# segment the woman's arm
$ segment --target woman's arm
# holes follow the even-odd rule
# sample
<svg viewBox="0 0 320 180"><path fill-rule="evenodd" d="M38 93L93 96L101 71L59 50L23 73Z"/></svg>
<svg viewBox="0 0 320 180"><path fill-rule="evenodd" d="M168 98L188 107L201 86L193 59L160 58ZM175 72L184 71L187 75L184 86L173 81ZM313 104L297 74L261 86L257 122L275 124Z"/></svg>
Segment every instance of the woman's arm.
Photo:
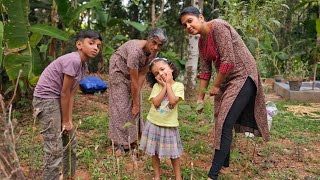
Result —
<svg viewBox="0 0 320 180"><path fill-rule="evenodd" d="M140 90L141 90L146 78L146 75L148 70L148 66L146 66L142 68L139 72L138 77L138 81L139 83L138 82L139 86Z"/></svg>
<svg viewBox="0 0 320 180"><path fill-rule="evenodd" d="M198 95L197 102L199 102L203 101L205 94L205 92L208 86L209 82L209 80L204 79L200 79L199 87L198 91Z"/></svg>
<svg viewBox="0 0 320 180"><path fill-rule="evenodd" d="M138 80L139 76L138 75L139 73L137 69L130 69L129 72L130 70L131 86L131 92L133 103L132 113L135 117L139 112L139 97L140 93L139 92L140 88L139 87Z"/></svg>
<svg viewBox="0 0 320 180"><path fill-rule="evenodd" d="M218 94L220 90L220 86L224 81L228 75L230 73L224 73L218 72L218 73L211 88L209 93L211 97L212 96L216 95Z"/></svg>

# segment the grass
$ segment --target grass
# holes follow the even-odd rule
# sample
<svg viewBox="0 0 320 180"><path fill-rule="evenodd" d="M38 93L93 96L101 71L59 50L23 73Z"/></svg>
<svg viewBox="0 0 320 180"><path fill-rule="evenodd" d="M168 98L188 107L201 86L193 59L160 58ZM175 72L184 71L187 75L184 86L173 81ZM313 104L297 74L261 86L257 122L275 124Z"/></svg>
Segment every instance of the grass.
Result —
<svg viewBox="0 0 320 180"><path fill-rule="evenodd" d="M320 177L320 169L319 150L318 146L320 141L320 121L306 116L302 117L287 111L285 106L290 105L297 105L300 103L288 102L276 102L279 111L278 115L273 118L271 133L271 142L265 143L259 138L250 139L246 138L242 135L238 135L233 140L230 169L231 173L221 176L221 179L302 179L306 176L313 177ZM112 156L112 152L111 143L107 136L108 128L108 114L98 105L93 103L96 101L103 102L103 94L96 94L90 97L90 106L88 109L86 103L82 104L78 102L85 102L85 98L80 95L76 96L76 105L75 112L73 116L74 122L79 125L77 137L78 145L77 149L78 161L77 169L82 169L90 174L91 179L151 179L153 172L151 158L146 156L138 161L138 167L134 168L134 163L129 155L122 157L116 157ZM194 102L182 102L179 106L179 130L184 149L184 153L182 160L181 168L184 179L195 179L199 180L207 178L207 170L211 165L213 149L212 150L213 142L212 136L214 124L213 119L213 111L211 99L207 99L204 106L204 110L202 114L196 114L196 106ZM32 135L32 120L17 125L19 126L16 132L23 131L19 137L17 147L17 153L24 167L29 167L31 164L31 157L34 157L33 169L37 174L41 174L42 159L43 155L42 144L42 140L39 134L39 127L38 122L36 125L35 140L32 147L30 142ZM161 160L161 167L162 179L168 179L173 178L173 171L170 160ZM146 102L149 96L150 90L146 88L143 92L143 117L146 117L150 107L150 103ZM25 114L15 109L14 116L18 119L26 119ZM253 148L256 142L256 152L254 161L252 160ZM294 164L296 163L301 165L294 168L287 167L288 164Z"/></svg>

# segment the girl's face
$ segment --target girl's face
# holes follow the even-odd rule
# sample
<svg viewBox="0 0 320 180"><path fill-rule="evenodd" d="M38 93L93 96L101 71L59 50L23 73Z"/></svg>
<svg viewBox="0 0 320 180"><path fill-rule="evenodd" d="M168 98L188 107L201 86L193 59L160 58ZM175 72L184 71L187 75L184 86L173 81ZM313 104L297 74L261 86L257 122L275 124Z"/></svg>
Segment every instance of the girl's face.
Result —
<svg viewBox="0 0 320 180"><path fill-rule="evenodd" d="M161 79L164 81L166 81L168 75L171 76L172 76L173 71L169 65L169 64L163 61L157 61L159 62L155 62L152 67L151 71L157 80L158 82L160 78Z"/></svg>
<svg viewBox="0 0 320 180"><path fill-rule="evenodd" d="M199 15L199 17L190 14L186 14L181 17L181 24L186 28L186 32L192 35L200 34L204 20L204 17L201 15Z"/></svg>

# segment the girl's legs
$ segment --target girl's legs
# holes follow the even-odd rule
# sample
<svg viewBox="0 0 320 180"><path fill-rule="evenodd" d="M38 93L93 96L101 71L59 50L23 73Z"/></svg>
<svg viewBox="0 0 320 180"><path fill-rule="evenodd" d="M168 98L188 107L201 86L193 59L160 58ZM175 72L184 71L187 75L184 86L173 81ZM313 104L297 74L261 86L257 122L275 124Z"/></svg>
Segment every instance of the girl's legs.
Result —
<svg viewBox="0 0 320 180"><path fill-rule="evenodd" d="M178 180L182 180L181 176L180 165L180 158L178 157L179 158L171 159L171 162L174 169L175 175L175 179Z"/></svg>
<svg viewBox="0 0 320 180"><path fill-rule="evenodd" d="M220 148L220 150L215 149L214 159L213 157L212 165L209 172L208 177L215 180L218 179L218 174L222 167L225 163L227 157L230 152L230 148L232 140L232 130L235 123L240 116L242 112L246 107L249 103L252 98L255 98L256 90L255 84L251 78L247 78L247 79L244 85L240 91L233 104L231 107L229 112L225 120L222 130Z"/></svg>
<svg viewBox="0 0 320 180"><path fill-rule="evenodd" d="M159 155L153 155L152 157L152 161L154 172L154 180L160 180L160 160L158 156Z"/></svg>

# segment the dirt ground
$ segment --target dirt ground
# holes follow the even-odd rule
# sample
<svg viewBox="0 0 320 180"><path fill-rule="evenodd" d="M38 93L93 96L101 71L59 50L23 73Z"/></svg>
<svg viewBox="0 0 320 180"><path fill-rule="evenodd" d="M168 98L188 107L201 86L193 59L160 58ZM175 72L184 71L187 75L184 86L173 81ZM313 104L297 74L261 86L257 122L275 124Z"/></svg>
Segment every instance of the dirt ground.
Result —
<svg viewBox="0 0 320 180"><path fill-rule="evenodd" d="M320 160L320 142L315 143L312 147L312 149L302 147L298 147L291 141L287 139L280 139L273 143L282 145L285 156L278 153L271 153L271 155L267 157L261 153L264 151L261 146L255 147L254 141L249 141L242 138L238 138L236 137L232 145L232 149L239 149L239 154L246 155L250 158L253 163L251 164L247 163L243 164L231 165L229 169L225 172L228 174L232 174L231 179L239 179L244 174L253 173L247 170L249 168L264 172L268 171L270 169L288 169L293 168L298 174L298 179L304 179L301 177L308 177L311 173L306 173L303 161L306 158ZM77 115L81 117L85 117L96 114L88 107L96 107L99 111L107 113L108 109L108 93L106 92L101 94L88 94L78 93L75 104L74 111L78 113ZM182 164L183 164L189 167L193 166L194 167L200 168L205 171L209 170L211 164L212 154L202 154L195 160L191 160L191 155L185 152L182 157ZM128 163L125 168L126 174L134 173L138 174L139 179L151 179L152 176L144 174L143 169L144 163L143 161L139 161L135 168L132 163ZM90 173L80 165L76 172L76 179L90 180ZM206 135L198 136L197 138L205 143L212 145L213 133ZM284 101L284 99L273 93L268 93L266 96L266 101ZM80 140L82 136L91 136L87 132L86 134L79 132L77 136ZM106 148L106 153L112 154L112 149L110 146ZM308 167L316 166L318 163L311 163ZM165 173L170 174L171 170L163 170ZM187 120L181 120L182 123L187 123ZM108 77L101 76L104 81ZM24 167L25 171L29 171L28 167ZM209 132L213 132L213 126ZM169 160L166 164L170 165ZM257 167L248 167L253 165ZM310 176L311 179L316 177ZM94 131L89 133L95 133Z"/></svg>

